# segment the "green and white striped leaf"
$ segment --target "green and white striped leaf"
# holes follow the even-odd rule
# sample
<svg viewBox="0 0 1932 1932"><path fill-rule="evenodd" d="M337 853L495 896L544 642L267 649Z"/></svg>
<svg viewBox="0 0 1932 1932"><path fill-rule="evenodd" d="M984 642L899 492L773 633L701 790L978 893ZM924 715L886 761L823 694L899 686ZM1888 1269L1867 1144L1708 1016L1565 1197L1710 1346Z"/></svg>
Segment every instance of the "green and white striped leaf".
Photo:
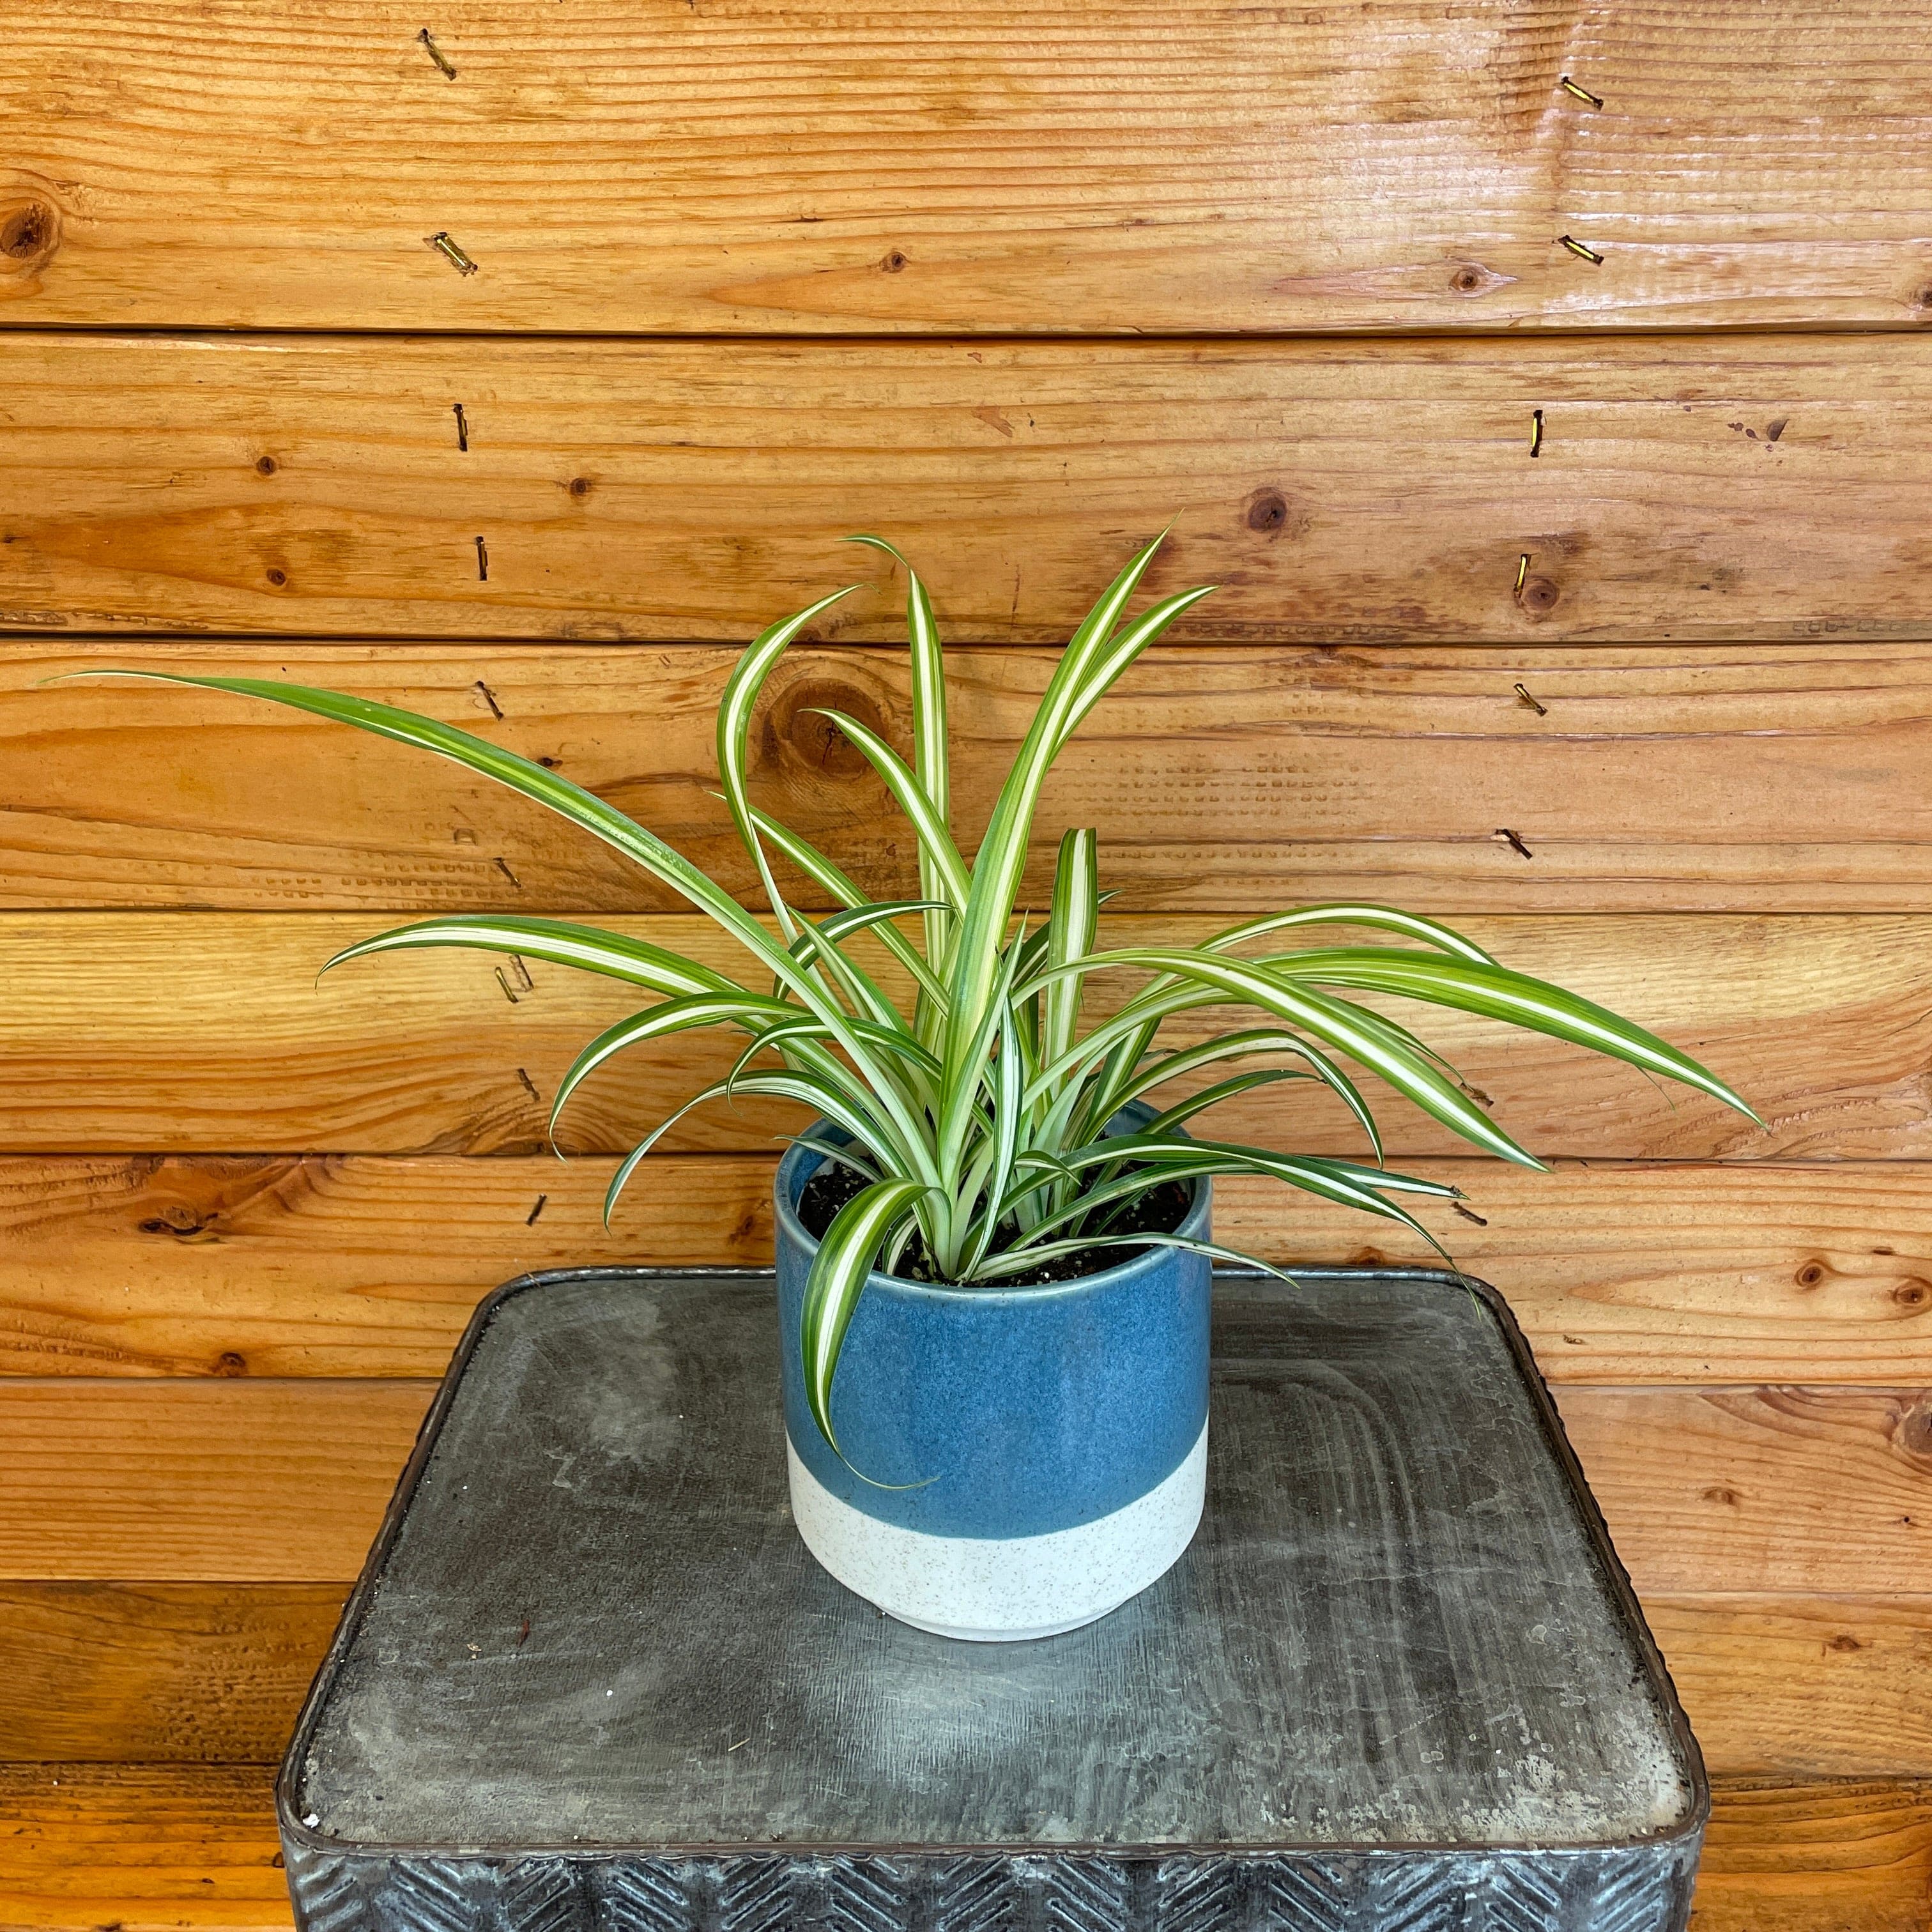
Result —
<svg viewBox="0 0 1932 1932"><path fill-rule="evenodd" d="M808 1409L830 1446L842 1456L830 1412L832 1385L847 1332L880 1250L928 1188L914 1180L890 1179L868 1186L842 1208L818 1245L803 1295L801 1334L806 1395Z"/></svg>

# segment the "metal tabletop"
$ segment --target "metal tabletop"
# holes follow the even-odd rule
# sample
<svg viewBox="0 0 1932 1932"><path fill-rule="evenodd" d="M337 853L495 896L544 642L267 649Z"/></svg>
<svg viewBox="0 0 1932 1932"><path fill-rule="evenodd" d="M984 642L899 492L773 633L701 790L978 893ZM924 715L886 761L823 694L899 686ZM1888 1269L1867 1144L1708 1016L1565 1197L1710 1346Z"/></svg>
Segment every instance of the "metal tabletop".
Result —
<svg viewBox="0 0 1932 1932"><path fill-rule="evenodd" d="M1555 1928L1652 1932L1682 1924L1708 1802L1696 1750L1520 1336L1493 1292L1461 1276L1415 1270L1324 1270L1217 1279L1208 1516L1189 1556L1153 1590L1094 1626L1028 1645L958 1645L890 1621L819 1570L791 1529L786 1501L772 1282L765 1272L608 1270L528 1277L487 1301L458 1354L291 1746L278 1795L291 1885L305 1927L674 1932L1058 1928Z"/></svg>

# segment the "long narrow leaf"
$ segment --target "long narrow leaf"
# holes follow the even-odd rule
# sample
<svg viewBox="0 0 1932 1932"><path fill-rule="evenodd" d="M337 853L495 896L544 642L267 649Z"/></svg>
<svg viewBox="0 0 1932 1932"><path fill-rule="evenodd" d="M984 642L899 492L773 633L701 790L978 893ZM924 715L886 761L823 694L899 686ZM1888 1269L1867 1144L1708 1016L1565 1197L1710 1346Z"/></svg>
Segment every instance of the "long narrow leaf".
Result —
<svg viewBox="0 0 1932 1932"><path fill-rule="evenodd" d="M112 669L74 675L126 676L226 692L279 703L433 752L494 779L548 807L624 854L716 921L806 1004L820 1012L842 1047L878 1078L884 1102L895 1112L902 1134L910 1138L916 1130L911 1115L860 1042L844 1026L844 1015L824 988L732 897L668 843L582 788L533 762L451 725L386 704L302 686L254 679L191 677L172 674Z"/></svg>
<svg viewBox="0 0 1932 1932"><path fill-rule="evenodd" d="M1317 1078L1342 1098L1367 1135L1378 1161L1382 1157L1382 1147L1378 1127L1360 1090L1345 1072L1322 1050L1294 1033L1277 1029L1253 1029L1223 1036L1146 1063L1102 1098L1108 1120L1123 1107L1169 1080L1223 1060L1275 1054L1293 1054L1306 1060Z"/></svg>
<svg viewBox="0 0 1932 1932"><path fill-rule="evenodd" d="M938 890L952 906L964 907L970 892L969 872L939 812L914 774L890 746L850 714L832 708L820 708L816 714L828 719L869 761L915 830L922 856L930 862Z"/></svg>
<svg viewBox="0 0 1932 1932"><path fill-rule="evenodd" d="M1260 967L1220 956L1153 947L1124 949L1090 956L1084 966L1133 965L1198 983L1234 1001L1259 1007L1359 1060L1435 1118L1478 1145L1519 1164L1540 1169L1543 1165L1518 1145L1432 1066L1395 1045L1382 1028L1362 1022L1364 1016L1346 1004L1274 976Z"/></svg>
<svg viewBox="0 0 1932 1932"><path fill-rule="evenodd" d="M848 909L856 910L869 904L867 896L850 878L808 842L766 814L754 808L752 815L760 832L791 862ZM914 977L922 997L932 1000L943 1013L947 998L947 988L913 945L889 921L869 928Z"/></svg>
<svg viewBox="0 0 1932 1932"><path fill-rule="evenodd" d="M1480 965L1495 964L1492 956L1462 935L1436 921L1396 908L1370 902L1337 902L1312 905L1243 922L1203 942L1202 950L1217 952L1276 932L1311 924L1338 924L1388 929L1419 939L1435 947Z"/></svg>
<svg viewBox="0 0 1932 1932"><path fill-rule="evenodd" d="M722 694L716 722L716 754L721 782L740 838L754 860L782 935L788 942L796 933L790 911L774 880L750 808L746 767L750 721L758 697L770 671L784 650L812 620L858 587L852 585L828 596L763 632L740 657Z"/></svg>
<svg viewBox="0 0 1932 1932"><path fill-rule="evenodd" d="M998 955L1014 902L1040 788L1071 724L1098 694L1085 685L1095 656L1112 641L1112 628L1158 546L1158 538L1133 560L1076 631L1055 671L1000 794L973 866L973 890L953 948L945 1059L950 1063L967 1052L980 1028L998 971ZM1133 651L1143 649L1207 590L1203 588L1168 598L1127 628Z"/></svg>
<svg viewBox="0 0 1932 1932"><path fill-rule="evenodd" d="M797 1014L798 1009L754 995L706 994L670 1000L616 1022L584 1047L567 1070L554 1099L548 1128L554 1148L557 1120L572 1094L592 1072L619 1053L632 1046L680 1032L727 1024L740 1024L759 1034L764 1022Z"/></svg>
<svg viewBox="0 0 1932 1932"><path fill-rule="evenodd" d="M1437 958L1393 949L1339 949L1270 961L1270 971L1282 977L1334 987L1391 994L1469 1012L1573 1042L1682 1082L1718 1100L1762 1126L1763 1122L1733 1090L1697 1062L1635 1023L1567 990L1498 966Z"/></svg>
<svg viewBox="0 0 1932 1932"><path fill-rule="evenodd" d="M1085 956L1092 949L1098 923L1097 834L1090 829L1070 829L1063 836L1057 862L1045 959L1048 966L1064 967ZM1072 1045L1078 1025L1083 981L1071 974L1048 986L1044 994L1040 1057L1042 1063L1058 1060Z"/></svg>
<svg viewBox="0 0 1932 1932"><path fill-rule="evenodd" d="M914 773L942 826L950 826L950 757L947 732L947 699L944 658L930 598L918 574L896 547L876 535L861 534L848 539L884 553L904 569L908 580L907 626L912 675L912 717L914 745ZM926 958L936 964L944 958L950 944L951 913L936 904L924 915ZM938 901L941 888L935 858L921 846L920 892L928 901Z"/></svg>
<svg viewBox="0 0 1932 1932"><path fill-rule="evenodd" d="M1096 1247L1154 1246L1180 1250L1239 1265L1252 1267L1292 1284L1294 1277L1276 1266L1244 1252L1199 1239L1170 1234L1138 1234L1076 1238L1036 1248L1010 1252L996 1258L981 1268L981 1279L992 1280L1006 1275L1024 1272L1049 1260Z"/></svg>
<svg viewBox="0 0 1932 1932"><path fill-rule="evenodd" d="M807 1282L803 1300L800 1335L806 1396L809 1412L829 1445L843 1458L830 1415L831 1390L847 1332L881 1246L927 1188L916 1180L896 1178L869 1185L841 1209L820 1243Z"/></svg>
<svg viewBox="0 0 1932 1932"><path fill-rule="evenodd" d="M479 914L448 916L412 923L356 943L334 955L321 969L325 974L345 963L373 955L400 950L454 947L508 953L596 972L669 994L718 994L742 998L757 998L722 974L682 956L633 937L566 922L530 916Z"/></svg>

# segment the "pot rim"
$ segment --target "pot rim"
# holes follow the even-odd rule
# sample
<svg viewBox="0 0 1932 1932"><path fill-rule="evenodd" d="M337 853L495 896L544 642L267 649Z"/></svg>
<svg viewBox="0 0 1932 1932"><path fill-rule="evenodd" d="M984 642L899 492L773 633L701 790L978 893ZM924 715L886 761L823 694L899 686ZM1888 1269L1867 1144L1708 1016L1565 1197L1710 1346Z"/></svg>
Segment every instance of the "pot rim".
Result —
<svg viewBox="0 0 1932 1932"><path fill-rule="evenodd" d="M1094 1292L1188 1255L1189 1251L1154 1244L1144 1253L1094 1273L1064 1281L1012 1287L914 1281L873 1269L866 1278L866 1293L896 1292L922 1299L976 1304L1028 1304ZM809 1254L816 1254L819 1240L805 1228L796 1210L795 1196L826 1156L816 1148L801 1145L794 1139L781 1161L774 1179L774 1203L779 1234L794 1238ZM1212 1200L1212 1177L1198 1175L1186 1183L1192 1194L1192 1203L1175 1233L1206 1240ZM820 1118L802 1131L826 1138L851 1138L848 1132Z"/></svg>

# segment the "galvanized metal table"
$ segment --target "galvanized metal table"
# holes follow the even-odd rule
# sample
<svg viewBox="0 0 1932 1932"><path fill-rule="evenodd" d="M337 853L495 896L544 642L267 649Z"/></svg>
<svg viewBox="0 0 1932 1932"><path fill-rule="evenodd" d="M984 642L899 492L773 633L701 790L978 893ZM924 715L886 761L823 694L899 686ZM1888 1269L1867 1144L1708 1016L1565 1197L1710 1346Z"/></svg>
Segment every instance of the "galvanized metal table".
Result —
<svg viewBox="0 0 1932 1932"><path fill-rule="evenodd" d="M529 1277L482 1308L430 1418L290 1750L278 1796L297 1918L310 1932L1662 1932L1684 1925L1708 1799L1696 1750L1523 1344L1497 1298L1465 1277L1420 1271L1306 1271L1294 1287L1238 1274L1219 1283L1208 1518L1192 1551L1154 1589L1097 1625L1027 1646L960 1646L889 1621L816 1568L787 1516L771 1278L760 1273L604 1270Z"/></svg>

